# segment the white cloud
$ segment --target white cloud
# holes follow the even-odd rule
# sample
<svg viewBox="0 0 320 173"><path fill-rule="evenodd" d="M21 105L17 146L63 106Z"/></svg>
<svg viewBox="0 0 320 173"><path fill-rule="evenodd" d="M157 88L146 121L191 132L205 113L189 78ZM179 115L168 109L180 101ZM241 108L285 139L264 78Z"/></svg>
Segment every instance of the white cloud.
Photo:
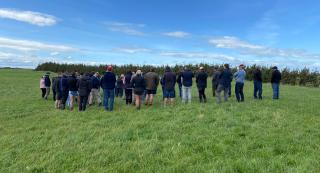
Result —
<svg viewBox="0 0 320 173"><path fill-rule="evenodd" d="M180 58L200 59L211 60L229 61L234 61L237 59L231 56L220 54L204 52L163 52L159 54L162 56L166 56Z"/></svg>
<svg viewBox="0 0 320 173"><path fill-rule="evenodd" d="M171 37L182 38L184 38L190 35L189 33L181 31L173 31L175 32L171 32L163 33L163 35Z"/></svg>
<svg viewBox="0 0 320 173"><path fill-rule="evenodd" d="M61 54L58 52L51 52L50 54L51 56L55 56Z"/></svg>
<svg viewBox="0 0 320 173"><path fill-rule="evenodd" d="M143 24L136 24L128 23L112 22L108 22L104 24L106 24L108 28L108 30L115 32L120 32L129 35L142 36L146 34L142 32L138 30L146 26Z"/></svg>
<svg viewBox="0 0 320 173"><path fill-rule="evenodd" d="M121 48L115 48L114 51L125 53L134 54L134 53L138 53L151 52L151 50L149 49L144 48L132 47L125 47Z"/></svg>
<svg viewBox="0 0 320 173"><path fill-rule="evenodd" d="M68 51L75 51L78 49L67 46L61 45L48 44L35 41L25 40L9 39L11 38L0 37L0 47L5 48L17 50L22 51L36 51L40 50L57 51L65 52Z"/></svg>
<svg viewBox="0 0 320 173"><path fill-rule="evenodd" d="M23 22L27 22L28 23L39 26L48 26L55 25L57 22L57 18L51 15L41 13L37 12L29 11L21 11L13 9L0 8L0 18L4 18L11 19Z"/></svg>

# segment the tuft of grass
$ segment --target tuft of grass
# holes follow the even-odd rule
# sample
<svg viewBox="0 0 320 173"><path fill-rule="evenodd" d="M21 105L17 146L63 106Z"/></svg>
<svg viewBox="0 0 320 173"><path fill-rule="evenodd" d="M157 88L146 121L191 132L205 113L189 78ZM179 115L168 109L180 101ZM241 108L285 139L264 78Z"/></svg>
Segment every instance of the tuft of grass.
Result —
<svg viewBox="0 0 320 173"><path fill-rule="evenodd" d="M320 118L318 109L320 92L318 88L309 88L293 86L281 86L280 99L274 102L271 98L271 88L270 84L264 84L264 99L260 101L252 98L253 87L251 82L245 83L245 103L237 103L233 96L228 103L216 104L211 92L211 85L207 90L208 103L201 105L198 101L196 88L193 88L193 104L182 104L178 98L176 105L164 107L161 103L162 97L159 89L154 106L150 107L143 106L139 112L132 106L126 106L122 99L117 99L115 103L115 111L111 113L95 106L89 107L86 112L54 110L53 102L40 99L39 78L43 73L29 70L3 69L0 73L0 108L0 172L318 172L320 168L320 131L319 126Z"/></svg>

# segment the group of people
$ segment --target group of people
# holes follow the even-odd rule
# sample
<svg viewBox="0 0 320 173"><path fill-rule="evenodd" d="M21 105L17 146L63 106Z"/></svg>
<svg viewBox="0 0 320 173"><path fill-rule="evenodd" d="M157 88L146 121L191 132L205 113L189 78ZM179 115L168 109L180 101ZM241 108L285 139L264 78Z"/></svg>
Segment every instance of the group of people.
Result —
<svg viewBox="0 0 320 173"><path fill-rule="evenodd" d="M176 97L175 86L178 85L180 98L182 98L182 103L191 103L192 95L193 77L195 80L198 91L200 103L207 103L206 93L208 74L202 66L195 75L190 69L186 67L177 74L172 71L170 67L165 67L165 72L161 77L156 73L154 67L144 74L140 69L135 72L127 71L127 73L116 76L113 71L113 67L109 65L106 69L105 73L101 75L97 72L87 73L59 73L57 77L52 77L52 86L48 72L40 80L40 88L42 92L42 98L47 99L49 95L51 86L56 109L65 109L66 105L73 111L75 102L79 103L79 111L85 111L87 106L91 106L95 103L99 106L103 105L106 111L113 111L115 97L120 97L124 99L127 105L135 105L137 109L140 109L143 101L146 106L152 106L159 84L161 85L164 105L169 105L174 103ZM245 65L239 64L238 71L233 74L227 63L221 68L216 68L213 73L212 80L212 86L213 96L216 97L217 103L221 103L221 93L224 92L224 101L228 101L228 99L231 95L231 85L233 78L235 81L235 95L238 102L244 102L244 92L243 92L246 76ZM254 85L254 99L262 99L262 85L263 81L261 69L257 66L253 73ZM271 80L273 91L273 99L279 99L279 87L281 79L281 74L276 66L271 69L273 70ZM100 94L100 89L103 89L103 103Z"/></svg>

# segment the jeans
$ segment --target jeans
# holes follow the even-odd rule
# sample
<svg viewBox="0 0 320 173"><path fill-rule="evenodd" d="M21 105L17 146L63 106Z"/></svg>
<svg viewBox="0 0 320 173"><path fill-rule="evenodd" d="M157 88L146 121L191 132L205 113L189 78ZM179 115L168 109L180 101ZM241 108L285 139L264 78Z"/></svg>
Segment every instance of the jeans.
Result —
<svg viewBox="0 0 320 173"><path fill-rule="evenodd" d="M238 82L236 82L235 89L235 94L238 102L241 102L239 101L243 102L244 100L244 92L243 94L244 83Z"/></svg>
<svg viewBox="0 0 320 173"><path fill-rule="evenodd" d="M182 85L178 85L179 89L179 95L181 99L182 97Z"/></svg>
<svg viewBox="0 0 320 173"><path fill-rule="evenodd" d="M186 103L187 99L190 104L191 102L192 94L191 96L192 91L192 87L191 86L189 87L182 86L182 102L185 103Z"/></svg>
<svg viewBox="0 0 320 173"><path fill-rule="evenodd" d="M230 89L230 85L229 87L221 85L218 85L217 89L216 90L216 98L218 103L222 102L221 101L221 92L224 91L224 100L225 102L228 101L229 94L228 94Z"/></svg>
<svg viewBox="0 0 320 173"><path fill-rule="evenodd" d="M105 110L113 111L113 107L115 94L115 90L113 89L106 89L102 90L104 91L104 98L103 103Z"/></svg>
<svg viewBox="0 0 320 173"><path fill-rule="evenodd" d="M122 97L123 95L123 88L116 88L115 91L115 96L118 97Z"/></svg>
<svg viewBox="0 0 320 173"><path fill-rule="evenodd" d="M273 95L273 99L279 99L279 88L280 84L278 83L272 83Z"/></svg>
<svg viewBox="0 0 320 173"><path fill-rule="evenodd" d="M260 81L254 81L254 98L255 98L258 99L256 98L262 99L262 82ZM258 97L257 95L258 92Z"/></svg>
<svg viewBox="0 0 320 173"><path fill-rule="evenodd" d="M87 102L88 98L88 96L80 96L79 111L85 111L86 109Z"/></svg>

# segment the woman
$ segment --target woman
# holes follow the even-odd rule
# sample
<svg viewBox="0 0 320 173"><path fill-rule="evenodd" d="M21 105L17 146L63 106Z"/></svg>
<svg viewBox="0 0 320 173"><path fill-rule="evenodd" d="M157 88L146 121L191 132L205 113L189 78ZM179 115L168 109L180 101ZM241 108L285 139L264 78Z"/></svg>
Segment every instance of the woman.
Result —
<svg viewBox="0 0 320 173"><path fill-rule="evenodd" d="M130 71L128 71L125 76L124 78L124 82L125 92L126 105L132 104L132 88L131 84L132 72Z"/></svg>
<svg viewBox="0 0 320 173"><path fill-rule="evenodd" d="M135 104L137 109L140 110L141 104L141 96L143 95L145 88L145 81L143 77L142 78L142 74L141 70L137 70L136 74L133 78L131 82L132 85L134 89L135 100Z"/></svg>
<svg viewBox="0 0 320 173"><path fill-rule="evenodd" d="M40 79L40 87L42 94L42 98L44 98L46 94L46 92L45 79L43 75Z"/></svg>

